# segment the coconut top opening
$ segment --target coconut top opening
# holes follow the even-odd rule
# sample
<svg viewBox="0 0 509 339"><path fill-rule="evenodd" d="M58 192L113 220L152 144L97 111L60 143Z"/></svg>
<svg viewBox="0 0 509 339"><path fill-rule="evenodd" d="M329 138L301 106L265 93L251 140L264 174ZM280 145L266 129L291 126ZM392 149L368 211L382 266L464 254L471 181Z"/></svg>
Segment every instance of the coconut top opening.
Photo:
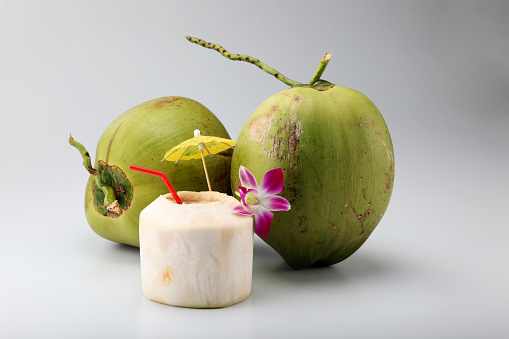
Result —
<svg viewBox="0 0 509 339"><path fill-rule="evenodd" d="M187 208L185 207L191 205L195 208L204 208L224 206L228 206L228 208L233 208L240 203L234 198L230 196L223 193L211 191L196 192L188 191L180 191L177 193L182 201L182 205L176 204L171 194L164 195L167 201L171 202L174 208Z"/></svg>
<svg viewBox="0 0 509 339"><path fill-rule="evenodd" d="M148 206L141 212L140 219L144 220L143 227L147 228L158 229L162 231L166 230L183 231L223 229L246 227L252 231L253 218L233 213L233 208L241 203L231 196L217 192L196 192L180 191L178 194L183 203L179 204L175 203L170 193L161 196Z"/></svg>

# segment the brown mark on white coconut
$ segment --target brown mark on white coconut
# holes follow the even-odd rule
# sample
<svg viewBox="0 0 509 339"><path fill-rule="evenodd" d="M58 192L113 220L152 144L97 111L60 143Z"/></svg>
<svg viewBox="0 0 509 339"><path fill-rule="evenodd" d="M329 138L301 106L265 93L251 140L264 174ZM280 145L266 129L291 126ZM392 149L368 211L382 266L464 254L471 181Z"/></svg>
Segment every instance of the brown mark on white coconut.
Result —
<svg viewBox="0 0 509 339"><path fill-rule="evenodd" d="M171 285L173 281L175 273L174 272L173 268L170 266L169 266L166 268L160 273L161 277L162 283L166 285Z"/></svg>

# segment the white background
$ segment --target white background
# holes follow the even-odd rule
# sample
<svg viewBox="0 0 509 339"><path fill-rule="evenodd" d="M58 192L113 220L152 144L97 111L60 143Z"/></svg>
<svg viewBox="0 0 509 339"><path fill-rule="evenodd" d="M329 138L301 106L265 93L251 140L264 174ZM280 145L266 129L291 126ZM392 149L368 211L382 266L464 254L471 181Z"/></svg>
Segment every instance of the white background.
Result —
<svg viewBox="0 0 509 339"><path fill-rule="evenodd" d="M508 212L509 120L509 4L502 1L126 1L0 1L0 153L1 157L0 336L4 338L152 338L156 337L287 338L507 338L509 334L509 224ZM242 303L225 309L201 310L170 307L147 300L142 296L138 249L113 243L96 236L87 224L82 207L87 174L77 151L66 143L70 132L92 152L104 129L117 115L142 102L169 94L193 98L213 110L235 140L246 119L264 99L288 87L250 64L229 61L215 52L189 43L185 34L221 44L232 52L255 56L292 79L307 82L325 51L334 53L323 78L359 90L375 101L387 122L395 147L396 175L393 197L385 216L369 240L349 259L332 267L294 271L272 249L256 238L252 296Z"/></svg>

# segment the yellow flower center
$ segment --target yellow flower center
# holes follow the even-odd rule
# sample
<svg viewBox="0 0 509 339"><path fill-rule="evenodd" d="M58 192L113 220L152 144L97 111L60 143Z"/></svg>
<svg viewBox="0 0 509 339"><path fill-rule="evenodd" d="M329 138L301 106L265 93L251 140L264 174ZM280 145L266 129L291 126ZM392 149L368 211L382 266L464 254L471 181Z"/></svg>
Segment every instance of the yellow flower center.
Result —
<svg viewBox="0 0 509 339"><path fill-rule="evenodd" d="M245 198L245 200L246 204L251 205L257 205L259 202L258 197L253 193L248 193Z"/></svg>

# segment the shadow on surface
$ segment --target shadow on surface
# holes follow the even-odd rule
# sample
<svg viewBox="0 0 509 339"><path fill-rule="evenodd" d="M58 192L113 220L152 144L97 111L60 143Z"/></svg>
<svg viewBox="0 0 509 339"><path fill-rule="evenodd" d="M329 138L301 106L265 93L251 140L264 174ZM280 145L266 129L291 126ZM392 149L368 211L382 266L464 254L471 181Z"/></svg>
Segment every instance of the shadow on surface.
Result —
<svg viewBox="0 0 509 339"><path fill-rule="evenodd" d="M379 253L369 248L362 248L347 259L333 266L317 267L310 267L298 270L293 269L282 259L280 255L269 246L261 241L255 240L254 249L251 302L260 302L265 303L289 294L296 295L306 295L307 291L315 291L312 293L348 293L356 285L365 285L368 281L393 279L395 275L399 276L408 269L408 264L393 252L387 253ZM127 245L111 243L104 246L97 256L98 271L110 271L113 266L116 273L120 269L128 270L122 274L139 274L140 256L139 248Z"/></svg>
<svg viewBox="0 0 509 339"><path fill-rule="evenodd" d="M293 285L314 283L319 284L332 280L340 280L342 277L342 273L334 267L329 266L321 267L312 267L296 270L289 266L276 251L269 246L262 243L258 245L255 241L254 251L253 274L253 284L255 285L259 281L275 283L280 282L289 283Z"/></svg>
<svg viewBox="0 0 509 339"><path fill-rule="evenodd" d="M117 243L114 243L112 247L115 249L113 250L123 253L131 253L134 255L139 256L140 249L139 248L134 246Z"/></svg>
<svg viewBox="0 0 509 339"><path fill-rule="evenodd" d="M380 255L376 257L361 249L345 260L335 265L322 267L313 266L298 270L293 269L282 259L278 253L269 246L263 243L255 243L254 250L253 279L253 283L259 279L262 280L280 281L291 285L312 284L317 285L326 284L332 281L344 282L353 280L372 279L378 279L384 276L390 276L398 273L403 268L390 257Z"/></svg>
<svg viewBox="0 0 509 339"><path fill-rule="evenodd" d="M115 243L109 243L102 248L101 253L99 257L102 262L109 263L113 265L133 265L140 266L140 251L138 247L123 244Z"/></svg>
<svg viewBox="0 0 509 339"><path fill-rule="evenodd" d="M387 255L380 254L375 257L372 252L361 249L345 260L333 266L313 266L297 270L289 266L276 251L266 244L260 241L255 241L254 246L253 273L253 281L259 278L284 281L288 280L290 284L305 284L314 283L318 284L333 280L344 280L367 279L389 275L397 274L402 268L395 258ZM113 261L118 263L139 265L140 248L128 245L116 243L111 243L104 246L101 258L106 261Z"/></svg>

